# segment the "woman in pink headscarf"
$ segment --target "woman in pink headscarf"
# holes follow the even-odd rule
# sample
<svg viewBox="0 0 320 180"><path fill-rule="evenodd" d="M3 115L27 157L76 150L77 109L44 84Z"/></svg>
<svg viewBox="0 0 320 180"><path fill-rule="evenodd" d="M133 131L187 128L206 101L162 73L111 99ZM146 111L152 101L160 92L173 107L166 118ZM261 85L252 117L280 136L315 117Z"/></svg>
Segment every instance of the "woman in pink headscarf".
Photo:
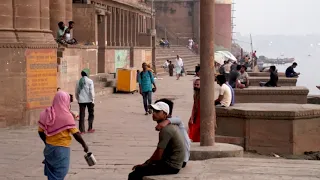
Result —
<svg viewBox="0 0 320 180"><path fill-rule="evenodd" d="M76 126L74 118L70 111L70 95L60 90L54 97L52 106L47 108L40 114L39 127L38 131L41 138L45 144L44 155L45 159L43 162L45 165L44 172L48 179L49 180L63 180L67 174L69 169L70 158L70 154L71 134L83 147L85 152L88 152L88 147L82 138Z"/></svg>

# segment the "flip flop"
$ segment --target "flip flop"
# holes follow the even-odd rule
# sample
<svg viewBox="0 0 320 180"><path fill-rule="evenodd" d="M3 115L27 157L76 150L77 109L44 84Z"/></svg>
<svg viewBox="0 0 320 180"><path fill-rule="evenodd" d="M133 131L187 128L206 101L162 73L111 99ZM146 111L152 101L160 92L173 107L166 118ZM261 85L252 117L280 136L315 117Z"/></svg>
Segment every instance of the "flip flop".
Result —
<svg viewBox="0 0 320 180"><path fill-rule="evenodd" d="M91 129L91 130L86 131L89 133L94 133L95 131L95 129Z"/></svg>

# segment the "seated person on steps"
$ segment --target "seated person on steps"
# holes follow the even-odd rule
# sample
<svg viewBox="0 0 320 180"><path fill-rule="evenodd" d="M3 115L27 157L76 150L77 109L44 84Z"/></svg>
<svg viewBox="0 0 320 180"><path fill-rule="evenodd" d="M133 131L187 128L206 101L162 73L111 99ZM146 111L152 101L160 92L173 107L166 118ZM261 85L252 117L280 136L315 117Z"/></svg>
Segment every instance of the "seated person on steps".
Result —
<svg viewBox="0 0 320 180"><path fill-rule="evenodd" d="M180 117L176 116L177 117L172 117L173 106L174 104L171 100L163 98L156 101L155 102L155 103L159 102L163 102L168 104L170 109L168 119L160 123L156 126L156 130L160 131L161 130L168 125L171 124L177 125L179 128L181 133L182 133L185 143L185 157L182 168L184 168L189 160L190 154L190 146L191 142L185 127L183 122L181 121Z"/></svg>
<svg viewBox="0 0 320 180"><path fill-rule="evenodd" d="M160 130L159 135L159 141L156 149L152 156L144 163L140 165L133 166L133 172L129 173L128 180L142 180L144 176L158 175L173 174L177 174L182 167L184 161L185 155L185 146L183 138L178 126L170 124ZM153 111L153 120L158 122L158 124L168 119L168 115L170 114L170 110L169 105L163 102L158 102L158 103L150 105L150 107Z"/></svg>
<svg viewBox="0 0 320 180"><path fill-rule="evenodd" d="M215 100L215 104L216 106L225 107L229 107L231 105L232 101L232 92L230 88L226 83L226 79L225 76L221 75L218 75L217 78L217 83L220 85L219 96L217 100Z"/></svg>

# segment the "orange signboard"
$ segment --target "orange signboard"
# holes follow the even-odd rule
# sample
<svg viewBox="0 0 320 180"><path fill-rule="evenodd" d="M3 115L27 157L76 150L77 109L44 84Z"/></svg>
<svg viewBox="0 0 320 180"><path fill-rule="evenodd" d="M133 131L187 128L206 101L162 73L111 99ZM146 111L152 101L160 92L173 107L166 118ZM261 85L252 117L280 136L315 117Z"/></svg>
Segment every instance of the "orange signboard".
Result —
<svg viewBox="0 0 320 180"><path fill-rule="evenodd" d="M57 57L56 50L52 49L46 49L38 50L28 49L25 54L26 58L26 66L27 78L26 82L27 88L27 108L30 109L41 108L50 106L57 89Z"/></svg>

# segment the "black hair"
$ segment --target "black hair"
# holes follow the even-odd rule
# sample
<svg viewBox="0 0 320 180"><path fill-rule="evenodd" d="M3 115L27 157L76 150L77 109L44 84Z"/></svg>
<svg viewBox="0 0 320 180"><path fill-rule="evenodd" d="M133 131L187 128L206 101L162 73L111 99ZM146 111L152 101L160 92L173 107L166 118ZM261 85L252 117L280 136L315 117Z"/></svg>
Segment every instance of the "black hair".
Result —
<svg viewBox="0 0 320 180"><path fill-rule="evenodd" d="M242 66L241 65L237 65L237 68L235 68L239 71L240 70Z"/></svg>
<svg viewBox="0 0 320 180"><path fill-rule="evenodd" d="M70 25L74 24L74 21L69 21L68 24Z"/></svg>
<svg viewBox="0 0 320 180"><path fill-rule="evenodd" d="M154 102L156 103L160 102L164 102L164 103L168 104L169 108L169 115L172 115L173 107L174 104L173 101L170 100L166 98L161 98L163 99L160 99Z"/></svg>
<svg viewBox="0 0 320 180"><path fill-rule="evenodd" d="M276 71L276 67L274 66L270 66L270 70L271 69L274 71Z"/></svg>
<svg viewBox="0 0 320 180"><path fill-rule="evenodd" d="M241 65L241 68L242 66L245 70L246 72L247 68L245 65Z"/></svg>
<svg viewBox="0 0 320 180"><path fill-rule="evenodd" d="M217 77L217 81L218 81L222 84L226 83L226 77L223 75L218 75ZM241 67L241 66L240 65L240 67Z"/></svg>
<svg viewBox="0 0 320 180"><path fill-rule="evenodd" d="M196 71L196 73L200 71L200 66L196 66L195 73Z"/></svg>
<svg viewBox="0 0 320 180"><path fill-rule="evenodd" d="M58 24L58 26L62 26L64 24L61 20Z"/></svg>
<svg viewBox="0 0 320 180"><path fill-rule="evenodd" d="M295 62L291 65L295 66L299 65Z"/></svg>
<svg viewBox="0 0 320 180"><path fill-rule="evenodd" d="M86 72L82 71L81 74L81 76L87 76Z"/></svg>

